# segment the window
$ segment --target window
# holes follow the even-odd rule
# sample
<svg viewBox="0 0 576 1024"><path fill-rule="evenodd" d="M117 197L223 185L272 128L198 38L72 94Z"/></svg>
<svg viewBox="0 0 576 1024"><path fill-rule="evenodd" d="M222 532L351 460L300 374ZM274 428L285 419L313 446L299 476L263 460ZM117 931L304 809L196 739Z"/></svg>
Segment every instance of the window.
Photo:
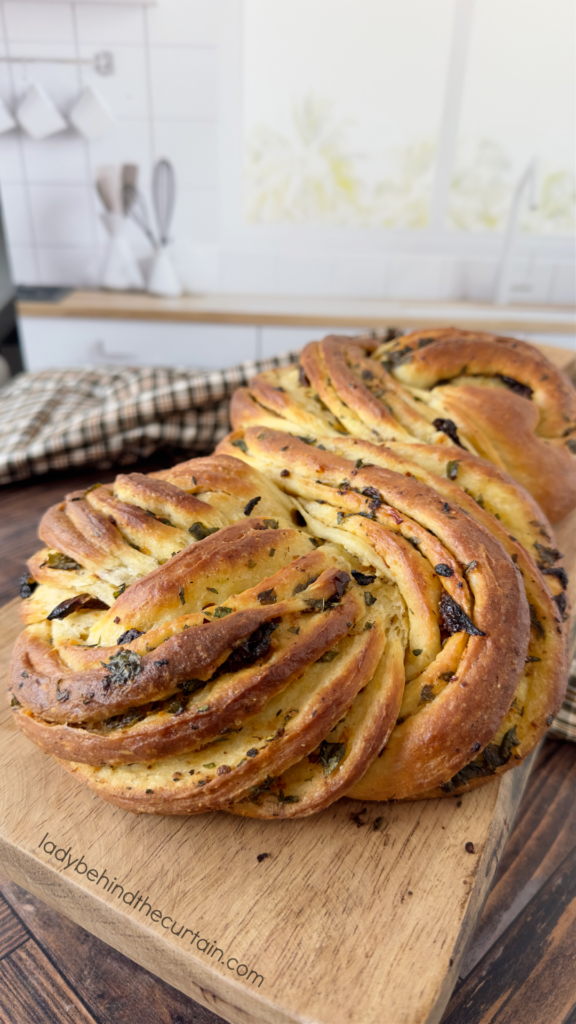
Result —
<svg viewBox="0 0 576 1024"><path fill-rule="evenodd" d="M316 225L418 230L445 224L457 231L498 231L504 227L514 186L530 160L537 156L541 168L537 211L524 218L526 227L536 233L567 234L574 226L574 80L573 10L571 0L433 0L253 0L245 0L243 31L243 212L246 223ZM448 173L446 207L435 217L431 206L441 173Z"/></svg>

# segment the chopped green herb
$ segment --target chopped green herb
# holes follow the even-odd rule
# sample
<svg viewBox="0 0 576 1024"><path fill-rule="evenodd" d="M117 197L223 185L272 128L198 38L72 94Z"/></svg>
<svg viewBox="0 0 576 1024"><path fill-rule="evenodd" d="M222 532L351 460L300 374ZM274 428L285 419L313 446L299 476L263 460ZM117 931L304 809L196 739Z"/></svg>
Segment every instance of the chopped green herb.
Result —
<svg viewBox="0 0 576 1024"><path fill-rule="evenodd" d="M477 560L473 560L466 564L466 565L463 570L463 574L466 575L469 571L473 571L477 566Z"/></svg>
<svg viewBox="0 0 576 1024"><path fill-rule="evenodd" d="M534 546L539 556L538 564L540 568L554 566L554 563L562 557L561 553L556 549L543 545L535 541Z"/></svg>
<svg viewBox="0 0 576 1024"><path fill-rule="evenodd" d="M319 662L330 662L334 660L338 656L339 652L335 650L326 651L321 657L316 660Z"/></svg>
<svg viewBox="0 0 576 1024"><path fill-rule="evenodd" d="M325 778L333 772L344 757L346 752L346 743L331 743L327 740L323 740L319 747L319 758Z"/></svg>
<svg viewBox="0 0 576 1024"><path fill-rule="evenodd" d="M212 769L216 767L216 766L215 762L209 762L211 763L204 764L203 767L208 769Z"/></svg>
<svg viewBox="0 0 576 1024"><path fill-rule="evenodd" d="M268 518L264 518L262 521L263 526L259 528L277 530L279 527L279 521L275 519Z"/></svg>
<svg viewBox="0 0 576 1024"><path fill-rule="evenodd" d="M213 618L219 618L224 617L232 613L233 609L229 607L223 606L217 606L213 613Z"/></svg>
<svg viewBox="0 0 576 1024"><path fill-rule="evenodd" d="M506 761L510 758L514 747L519 745L519 740L517 734L517 728L515 725L513 728L507 731L503 738L500 746L500 750L502 755Z"/></svg>
<svg viewBox="0 0 576 1024"><path fill-rule="evenodd" d="M420 656L423 652L423 649L413 649L412 652L412 654L416 657Z"/></svg>
<svg viewBox="0 0 576 1024"><path fill-rule="evenodd" d="M179 715L185 710L187 702L184 698L177 698L170 701L166 708L167 712L174 715Z"/></svg>
<svg viewBox="0 0 576 1024"><path fill-rule="evenodd" d="M209 705L207 704L200 706L195 709L199 712L204 712L208 710L209 709Z"/></svg>
<svg viewBox="0 0 576 1024"><path fill-rule="evenodd" d="M246 454L248 450L246 443L243 439L236 439L231 442L232 445L238 448Z"/></svg>
<svg viewBox="0 0 576 1024"><path fill-rule="evenodd" d="M218 594L218 590L212 587L207 587L207 591L208 590L216 594Z"/></svg>
<svg viewBox="0 0 576 1024"><path fill-rule="evenodd" d="M182 605L186 605L186 601L183 587L181 586L180 585L179 592L179 597Z"/></svg>
<svg viewBox="0 0 576 1024"><path fill-rule="evenodd" d="M50 552L47 559L47 564L49 568L68 571L75 570L82 568L80 564L72 558L60 552Z"/></svg>
<svg viewBox="0 0 576 1024"><path fill-rule="evenodd" d="M460 462L457 460L451 460L447 462L446 472L448 479L453 480L457 478Z"/></svg>
<svg viewBox="0 0 576 1024"><path fill-rule="evenodd" d="M94 484L87 488L84 493L85 495L96 489L101 487L103 485L100 483L94 483Z"/></svg>
<svg viewBox="0 0 576 1024"><path fill-rule="evenodd" d="M124 648L112 656L107 663L101 662L101 666L108 669L109 675L103 680L103 688L108 689L111 684L118 686L124 685L136 676L142 669L140 656L134 652Z"/></svg>
<svg viewBox="0 0 576 1024"><path fill-rule="evenodd" d="M261 605L270 605L276 603L277 599L277 595L274 588L270 588L261 592L257 594L257 599Z"/></svg>
<svg viewBox="0 0 576 1024"><path fill-rule="evenodd" d="M269 551L269 557L273 557L275 553L275 548L271 547Z"/></svg>
<svg viewBox="0 0 576 1024"><path fill-rule="evenodd" d="M363 596L364 596L365 605L369 607L376 603L377 599L371 592L365 591Z"/></svg>
<svg viewBox="0 0 576 1024"><path fill-rule="evenodd" d="M196 522L190 526L188 531L198 542L219 531L217 527L211 528L200 522Z"/></svg>

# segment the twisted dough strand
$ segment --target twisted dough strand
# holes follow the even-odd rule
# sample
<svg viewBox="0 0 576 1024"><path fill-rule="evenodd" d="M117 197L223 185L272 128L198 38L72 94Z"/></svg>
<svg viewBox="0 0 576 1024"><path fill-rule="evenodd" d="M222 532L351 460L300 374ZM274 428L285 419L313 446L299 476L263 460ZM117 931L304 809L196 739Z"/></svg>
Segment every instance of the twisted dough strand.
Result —
<svg viewBox="0 0 576 1024"><path fill-rule="evenodd" d="M532 750L561 702L566 668L564 571L550 526L532 499L500 469L457 445L431 421L430 407L394 378L383 410L378 391L388 371L370 355L376 345L339 342L309 348L303 360L306 373L321 365L324 389L318 397L302 373L275 388L265 379L237 398L240 409L266 421L231 434L214 454L150 476L121 474L114 483L72 494L46 514L39 530L46 547L29 561L29 592L22 607L26 627L16 646L11 671L12 702L18 727L82 782L120 806L140 812L189 814L215 809L268 818L309 815L347 793L366 799L413 798L463 792L516 765ZM368 382L371 402L362 397Z"/></svg>
<svg viewBox="0 0 576 1024"><path fill-rule="evenodd" d="M576 505L576 393L567 378L533 347L515 339L448 328L419 332L376 346L374 339L331 336L303 348L300 365L262 374L252 382L249 389L239 389L232 401L232 423L236 429L256 424L317 437L347 435L375 443L414 442L444 445L478 454L506 472L531 493L553 523L560 520ZM457 460L458 450L447 457Z"/></svg>

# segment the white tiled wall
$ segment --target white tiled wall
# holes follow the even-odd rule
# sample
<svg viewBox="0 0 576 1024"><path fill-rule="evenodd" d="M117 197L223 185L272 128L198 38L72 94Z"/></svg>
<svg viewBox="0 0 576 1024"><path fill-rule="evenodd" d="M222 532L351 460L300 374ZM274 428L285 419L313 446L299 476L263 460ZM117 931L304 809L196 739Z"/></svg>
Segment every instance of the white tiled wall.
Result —
<svg viewBox="0 0 576 1024"><path fill-rule="evenodd" d="M114 52L116 74L103 78L89 66L42 63L0 64L0 96L12 111L31 82L37 80L66 115L86 84L92 84L105 98L117 122L117 130L90 144L71 130L37 143L16 130L0 136L0 185L14 277L18 283L98 286L108 238L100 221L102 208L93 188L97 167L104 164L137 163L141 170L141 186L150 206L149 187L153 163L166 156L175 164L178 194L171 236L175 239L173 253L187 290L265 294L375 297L492 301L502 237L464 237L466 233L431 240L422 233L406 232L384 238L385 231L349 238L329 230L310 236L289 229L270 240L265 229L229 227L230 194L238 192L239 160L230 159L230 139L241 134L238 67L241 30L241 0L158 0L154 3L129 0L66 2L0 0L0 56L89 58L102 49ZM576 301L574 262L569 239L551 242L544 254L543 241L524 238L515 259L513 301L568 304ZM131 241L138 257L148 256L149 247L136 226L130 225Z"/></svg>
<svg viewBox="0 0 576 1024"><path fill-rule="evenodd" d="M189 246L206 246L217 242L218 196L217 192L218 46L222 15L222 0L160 0L154 7L131 3L54 3L8 0L0 3L0 55L40 57L91 57L101 49L114 52L116 74L104 78L89 67L43 63L0 64L0 96L12 111L31 82L39 81L65 116L86 84L92 84L108 103L119 126L110 135L90 143L71 130L38 142L17 130L0 136L0 187L15 280L22 283L97 285L107 238L99 220L102 210L93 185L98 165L129 162L140 164L142 190L148 194L154 160L166 155L175 165L178 195L172 234L178 241L176 255L185 275ZM149 249L135 226L131 241L141 257Z"/></svg>

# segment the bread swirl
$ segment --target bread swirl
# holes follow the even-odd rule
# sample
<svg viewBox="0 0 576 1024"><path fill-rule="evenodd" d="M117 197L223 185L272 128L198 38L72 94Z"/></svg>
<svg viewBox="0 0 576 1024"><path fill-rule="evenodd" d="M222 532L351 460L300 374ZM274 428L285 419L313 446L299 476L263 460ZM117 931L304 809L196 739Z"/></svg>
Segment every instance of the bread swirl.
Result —
<svg viewBox="0 0 576 1024"><path fill-rule="evenodd" d="M256 424L318 437L347 435L379 444L395 442L441 444L458 450L448 457L456 460L463 449L482 457L508 473L531 493L552 523L561 520L576 504L576 393L565 375L529 344L514 339L448 328L414 333L380 345L372 339L331 336L304 347L299 367L270 371L257 377L248 389L239 389L232 401L232 422L236 429Z"/></svg>
<svg viewBox="0 0 576 1024"><path fill-rule="evenodd" d="M461 791L517 764L532 748L560 703L565 677L562 581L550 528L530 499L501 473L464 451L455 481L435 475L449 448L429 444L383 447L336 434L314 444L260 426L230 436L215 455L148 476L120 475L113 484L74 493L46 513L39 530L46 547L29 561L29 595L22 604L26 627L15 648L10 683L16 723L29 737L104 798L137 812L189 814L215 809L272 818L310 814L349 792L367 799L412 798ZM544 577L525 547L539 545L558 574ZM508 536L508 521L517 523L516 540ZM487 494L484 510L476 502L481 489Z"/></svg>

